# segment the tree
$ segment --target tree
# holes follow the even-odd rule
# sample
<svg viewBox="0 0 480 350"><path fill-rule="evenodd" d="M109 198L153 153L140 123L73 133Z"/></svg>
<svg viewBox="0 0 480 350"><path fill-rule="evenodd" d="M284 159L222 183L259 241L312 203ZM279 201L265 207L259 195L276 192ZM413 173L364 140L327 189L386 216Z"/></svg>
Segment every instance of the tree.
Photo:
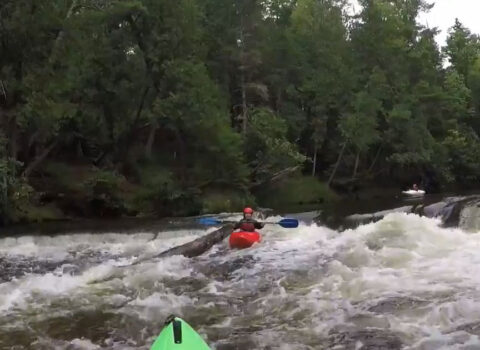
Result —
<svg viewBox="0 0 480 350"><path fill-rule="evenodd" d="M350 64L349 45L347 41L347 31L344 25L343 11L345 3L341 1L323 1L303 0L298 2L292 14L291 25L288 32L288 37L293 56L291 77L292 81L288 97L298 106L296 113L303 114L303 121L304 125L303 134L305 147L316 161L318 152L327 154L338 147L328 143L326 136L332 137L336 132L336 121L346 108L351 92L353 74ZM315 160L313 174L317 164Z"/></svg>
<svg viewBox="0 0 480 350"><path fill-rule="evenodd" d="M348 114L340 120L340 129L345 140L353 146L356 154L356 158L352 177L355 178L357 173L360 157L360 155L366 153L371 145L378 141L379 137L379 133L377 129L377 116L381 109L381 102L373 97L369 96L366 92L359 92L355 97L355 101L353 107L353 112Z"/></svg>
<svg viewBox="0 0 480 350"><path fill-rule="evenodd" d="M462 77L454 70L452 70L446 73L444 87L446 95L445 97L446 101L446 111L450 124L447 128L450 129L455 129L457 121L464 122L468 120L470 100L471 100L471 91L466 87Z"/></svg>
<svg viewBox="0 0 480 350"><path fill-rule="evenodd" d="M212 74L216 77L223 88L229 91L229 97L232 113L232 124L241 131L244 136L247 132L250 110L269 101L269 93L265 83L259 78L259 72L262 62L261 48L263 43L262 29L264 24L265 4L259 0L227 0L223 2L222 6L218 6L218 2L210 0L205 0L207 36L209 47L209 60L208 65L212 70Z"/></svg>
<svg viewBox="0 0 480 350"><path fill-rule="evenodd" d="M29 183L41 192L50 161L80 164L98 175L84 183L94 186L97 178L127 181L123 186L113 186L114 191L146 187L161 187L159 191L144 196L180 208L210 188L228 188L244 194L256 186L298 170L331 183L336 177L348 177L356 182L365 179L399 181L429 173L448 181L469 184L477 180L476 153L480 131L480 40L457 20L450 31L446 46L441 51L436 44L437 29L426 28L415 21L419 13L432 7L426 0L361 0L362 10L357 16L348 16L347 0L225 0L220 7L217 0L47 0L40 2L6 0L0 3L0 150L0 184L3 191L2 203L12 203L12 194L25 185L25 193L30 195ZM158 178L146 180L146 167ZM445 68L442 61L446 55L452 65Z"/></svg>
<svg viewBox="0 0 480 350"><path fill-rule="evenodd" d="M449 31L447 39L447 44L443 50L452 65L456 70L460 74L467 80L469 77L471 68L477 59L480 52L480 43L477 35L473 35L457 18L453 27Z"/></svg>
<svg viewBox="0 0 480 350"><path fill-rule="evenodd" d="M246 140L246 155L252 169L252 182L255 184L261 184L269 180L273 176L287 169L296 169L305 161L305 157L298 152L296 145L287 140L287 125L285 121L266 108L254 110L251 117L251 128L249 128Z"/></svg>

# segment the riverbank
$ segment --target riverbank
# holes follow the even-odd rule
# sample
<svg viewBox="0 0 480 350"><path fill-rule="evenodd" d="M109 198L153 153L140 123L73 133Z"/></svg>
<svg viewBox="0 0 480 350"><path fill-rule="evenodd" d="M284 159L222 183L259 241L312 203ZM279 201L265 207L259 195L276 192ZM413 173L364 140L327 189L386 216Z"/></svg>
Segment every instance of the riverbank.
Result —
<svg viewBox="0 0 480 350"><path fill-rule="evenodd" d="M11 194L2 218L3 226L29 225L45 222L73 222L103 220L123 218L133 220L152 220L171 217L182 217L225 212L239 212L244 206L263 207L284 210L294 207L312 206L318 209L332 205L339 197L322 182L314 178L296 174L253 190L241 189L226 185L222 186L188 186L181 184L170 172L158 167L141 167L135 177L127 177L114 170L106 170L83 164L68 164L60 162L47 162L36 175L31 177L28 182L18 182Z"/></svg>
<svg viewBox="0 0 480 350"><path fill-rule="evenodd" d="M71 231L78 227L95 230L98 222L105 221L120 232L123 226L114 224L123 218L126 226L136 227L140 224L159 221L165 222L172 218L210 214L240 212L244 206L272 209L279 213L287 213L311 211L322 211L326 217L342 217L352 214L352 210L361 213L375 212L384 208L392 208L401 201L401 184L387 186L374 182L357 182L337 180L333 184L332 189L316 178L295 173L279 180L251 190L237 188L226 184L222 186L188 186L183 184L167 170L157 166L147 166L139 167L136 176L125 176L114 170L101 169L90 165L56 162L47 163L27 182L18 182L10 198L9 205L2 218L4 232L6 227L11 227L14 235L17 227L32 227L34 231L39 223L53 222L52 227L64 226ZM455 189L452 193L472 194L472 191ZM441 195L449 196L448 190Z"/></svg>

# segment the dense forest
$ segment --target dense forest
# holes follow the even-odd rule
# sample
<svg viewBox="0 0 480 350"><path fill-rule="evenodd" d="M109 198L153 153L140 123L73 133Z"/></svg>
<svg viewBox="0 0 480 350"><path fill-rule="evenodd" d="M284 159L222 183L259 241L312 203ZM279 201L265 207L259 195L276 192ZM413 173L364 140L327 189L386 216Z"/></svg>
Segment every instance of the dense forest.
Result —
<svg viewBox="0 0 480 350"><path fill-rule="evenodd" d="M422 180L432 188L455 184L473 187L480 179L480 38L457 21L450 30L445 48L439 48L435 40L438 30L420 25L416 16L433 5L422 0L361 0L361 9L353 15L346 0L1 0L0 6L0 211L3 222L70 216L106 216L126 214L183 215L236 209L261 197L262 191L287 180L295 195L315 196L341 180L397 185Z"/></svg>

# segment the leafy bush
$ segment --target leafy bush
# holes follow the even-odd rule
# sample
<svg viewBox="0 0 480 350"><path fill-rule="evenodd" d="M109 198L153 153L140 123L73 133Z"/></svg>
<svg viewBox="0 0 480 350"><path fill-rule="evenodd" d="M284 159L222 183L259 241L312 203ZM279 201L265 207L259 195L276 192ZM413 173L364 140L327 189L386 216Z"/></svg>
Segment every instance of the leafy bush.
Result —
<svg viewBox="0 0 480 350"><path fill-rule="evenodd" d="M181 188L174 178L173 174L161 167L150 164L142 166L139 171L142 183L138 191L133 200L134 206L144 213L151 214L155 214L161 216L190 215L199 214L201 205L198 199L199 195L198 191L191 189L187 189Z"/></svg>
<svg viewBox="0 0 480 350"><path fill-rule="evenodd" d="M335 195L328 187L325 183L319 181L315 178L311 177L305 177L297 176L266 187L267 188L261 189L257 195L260 205L278 209L283 208L287 208L291 206L305 204L319 204L326 205L335 200Z"/></svg>
<svg viewBox="0 0 480 350"><path fill-rule="evenodd" d="M43 170L45 174L52 178L51 183L55 186L55 190L59 192L67 192L65 193L82 191L84 189L82 185L81 177L83 177L79 173L77 168L72 167L65 163L49 161L43 166Z"/></svg>
<svg viewBox="0 0 480 350"><path fill-rule="evenodd" d="M450 130L448 135L443 142L443 144L448 151L449 167L456 176L457 181L463 184L473 184L480 180L480 140L473 130L469 130L467 129L462 132L455 130Z"/></svg>
<svg viewBox="0 0 480 350"><path fill-rule="evenodd" d="M83 183L83 187L91 206L93 212L92 214L96 216L117 216L126 211L124 204L124 201L121 195L122 189L121 187L122 183L126 182L125 178L112 171L97 170Z"/></svg>
<svg viewBox="0 0 480 350"><path fill-rule="evenodd" d="M255 198L251 194L243 192L223 190L224 191L215 191L207 192L202 195L202 213L210 213L231 212L235 212L240 211L246 206L255 206Z"/></svg>
<svg viewBox="0 0 480 350"><path fill-rule="evenodd" d="M13 220L17 209L25 200L28 200L31 193L33 191L30 186L19 180L16 176L16 174L18 163L6 158L0 158L0 219L3 224L7 223Z"/></svg>
<svg viewBox="0 0 480 350"><path fill-rule="evenodd" d="M306 159L305 155L300 154L296 145L290 142L287 138L287 133L288 129L285 120L277 116L267 108L253 110L250 120L251 124L247 135L246 144L246 154L254 173L255 181L263 181L273 174L286 168L294 166L303 163Z"/></svg>

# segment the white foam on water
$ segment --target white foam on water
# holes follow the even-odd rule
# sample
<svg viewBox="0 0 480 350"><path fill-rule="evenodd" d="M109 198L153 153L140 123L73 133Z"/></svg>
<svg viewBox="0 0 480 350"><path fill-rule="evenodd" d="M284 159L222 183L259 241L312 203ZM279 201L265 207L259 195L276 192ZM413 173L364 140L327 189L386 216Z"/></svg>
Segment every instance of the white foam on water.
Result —
<svg viewBox="0 0 480 350"><path fill-rule="evenodd" d="M32 344L35 347L41 347L41 349L46 349L48 348L54 350L62 350L66 349L73 350L97 350L102 349L102 347L93 343L87 339L79 339L77 338L70 341L57 341L47 338L40 338Z"/></svg>
<svg viewBox="0 0 480 350"><path fill-rule="evenodd" d="M236 280L232 282L231 290L254 289L262 285L269 276L277 274L292 275L311 270L323 264L324 269L303 288L282 290L272 280L269 294L262 297L262 305L269 311L276 305L281 305L282 300L278 295L286 295L295 301L296 307L285 307L285 322L296 314L314 320L311 326L324 337L335 326L348 323L351 317L368 311L368 307L372 302L397 298L426 298L428 305L418 312L386 312L392 331L404 332L421 338L438 330L454 327L479 320L480 296L478 292L480 284L480 235L467 233L459 229L447 229L439 227L440 221L411 214L394 213L386 216L383 220L340 233L316 226L301 226L295 233L283 232L267 229L264 235L264 242L251 250L235 251L224 258L222 262L237 257L252 255L256 261L253 266L235 271ZM289 299L282 296L284 304Z"/></svg>
<svg viewBox="0 0 480 350"><path fill-rule="evenodd" d="M179 279L191 276L192 268L188 259L182 256L172 256L158 260L150 261L146 261L141 264L130 267L127 267L127 271L125 276L123 279L123 283L128 286L138 287L147 282L155 282L164 279Z"/></svg>
<svg viewBox="0 0 480 350"><path fill-rule="evenodd" d="M127 286L136 280L155 279L161 273L164 277L171 276L180 277L177 265L168 266L169 262L173 262L180 257L173 257L153 263L152 267L138 274L135 267L122 271L115 267L126 265L136 261L136 258L121 258L117 260L105 260L102 264L90 267L77 276L62 272L63 266L54 271L43 274L36 274L28 273L24 276L0 284L0 315L12 308L19 309L25 308L33 302L34 296L49 296L53 298L60 296L82 292L81 288L85 288L88 295L89 283L117 276L122 277L125 273L128 277L123 282ZM7 257L15 256L63 259L67 256L71 258L71 251L91 250L107 252L111 254L128 254L134 252L144 255L155 255L170 248L190 241L210 230L179 230L168 233L168 238L162 238L161 233L153 241L154 235L142 233L130 235L120 234L88 234L68 235L53 237L32 237L6 238L0 240L0 253ZM147 261L146 266L150 266Z"/></svg>
<svg viewBox="0 0 480 350"><path fill-rule="evenodd" d="M105 262L104 264L92 267L86 271L81 275L75 276L69 274L55 273L47 273L42 275L36 274L29 274L21 278L11 280L13 281L0 284L0 314L13 308L18 310L30 306L34 301L35 297L41 296L43 298L47 297L54 298L64 295L75 295L79 288L87 286L87 282L106 277L112 272L115 266L113 261L112 263Z"/></svg>
<svg viewBox="0 0 480 350"><path fill-rule="evenodd" d="M0 255L9 256L19 256L41 258L51 258L57 260L65 259L75 253L86 251L94 251L112 254L141 255L147 253L157 253L175 246L186 243L197 237L212 231L215 228L211 228L203 230L178 230L162 232L158 232L157 234L140 232L132 234L109 233L101 234L89 233L47 236L25 236L14 238L10 237L0 239Z"/></svg>
<svg viewBox="0 0 480 350"><path fill-rule="evenodd" d="M90 340L82 339L75 339L70 342L71 345L80 350L80 349L85 350L96 350L100 349L100 346L93 344Z"/></svg>
<svg viewBox="0 0 480 350"><path fill-rule="evenodd" d="M311 345L302 345L301 340L320 346L339 327L358 327L372 325L381 331L388 330L397 334L409 349L466 349L480 344L476 335L460 327L480 321L480 234L440 226L440 221L411 214L391 213L380 221L342 232L334 231L321 226L301 224L298 229L285 229L269 224L262 230L263 242L250 249L229 251L224 242L196 260L178 256L144 261L137 265L118 269L116 265L133 262L139 256L153 256L171 247L187 242L215 229L172 231L156 236L151 234L65 235L58 239L26 237L0 240L0 253L40 257L68 255L71 249L103 251L124 256L123 261L107 260L74 276L55 272L38 275L31 274L0 285L0 314L26 307L33 302L69 296L97 303L125 306L113 311L149 323L159 324L167 314L174 313L197 320L215 318L208 324L200 327L214 343L224 343L235 334L244 334L260 347L308 349ZM282 218L276 217L268 219L274 223ZM99 290L106 294L101 297L95 295ZM45 313L49 312L49 305L45 304ZM363 343L360 339L357 343L360 349Z"/></svg>

